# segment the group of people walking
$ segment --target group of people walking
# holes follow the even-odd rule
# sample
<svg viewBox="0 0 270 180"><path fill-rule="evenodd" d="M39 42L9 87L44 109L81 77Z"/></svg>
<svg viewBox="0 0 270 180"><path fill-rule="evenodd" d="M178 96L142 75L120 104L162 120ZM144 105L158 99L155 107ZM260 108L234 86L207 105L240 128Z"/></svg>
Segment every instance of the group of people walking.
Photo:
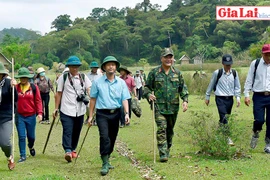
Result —
<svg viewBox="0 0 270 180"><path fill-rule="evenodd" d="M143 96L152 106L157 127L157 145L159 152L160 162L167 162L170 156L175 125L180 107L180 97L183 101L182 106L183 112L187 111L189 93L182 74L174 65L174 54L171 48L163 48L161 55L161 65L151 70L146 78L144 72L137 71L133 78L127 67L121 66L117 59L112 56L105 57L100 67L103 73L98 72L99 67L96 61L90 64L91 72L86 75L79 72L79 68L82 64L78 56L72 56L68 58L66 65L70 71L64 73L58 78L55 96L55 109L53 113L55 119L59 114L63 129L62 140L62 145L65 152L64 159L69 162L78 157L76 150L84 120L84 115L88 109L86 121L89 127L95 123L98 127L100 139L100 154L102 162L101 175L106 175L113 167L110 162L110 156L113 151L119 128L130 124L131 114L131 99L133 94L135 99L140 101ZM41 81L46 80L43 68L38 69L38 76L34 85L28 81L32 76L27 68L20 68L16 77L20 79L20 84L13 79L8 78L8 74L0 62L0 145L8 160L8 168L12 170L15 166L11 143L12 125L12 101L17 102L17 111L16 125L19 137L20 163L26 160L26 140L27 136L30 155L35 156L35 151L34 147L35 137L36 115L40 121L49 121L48 110L43 111L42 102L48 102L48 94L50 89L54 92L50 82L46 83ZM264 116L266 110L266 125L270 123L269 107L270 103L270 44L265 44L262 49L262 58L252 61L245 84L245 105L250 105L249 91L253 91L253 109L254 117L253 134L250 145L252 149L256 147L260 132L265 121ZM231 68L234 58L227 54L222 57L223 68L216 70L213 74L206 92L205 104L209 106L211 93L214 89L216 103L219 114L219 122L222 126L228 123L227 115L231 114L233 103L233 96L236 97L238 108L240 104L241 87L237 71ZM264 151L270 154L270 128L266 126L266 134L265 140L266 144ZM228 143L233 146L233 142L228 136ZM13 87L16 95L12 98L12 87ZM115 75L118 70L121 76Z"/></svg>

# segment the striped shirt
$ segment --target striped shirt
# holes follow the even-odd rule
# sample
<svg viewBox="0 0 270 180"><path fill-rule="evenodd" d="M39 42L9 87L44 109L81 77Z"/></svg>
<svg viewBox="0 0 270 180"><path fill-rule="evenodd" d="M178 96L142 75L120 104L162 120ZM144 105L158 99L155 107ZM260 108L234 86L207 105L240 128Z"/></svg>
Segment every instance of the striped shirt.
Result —
<svg viewBox="0 0 270 180"><path fill-rule="evenodd" d="M263 59L262 57L257 67L254 83L254 85L253 82L254 76L255 64L256 60L253 60L251 63L249 70L244 87L244 93L245 97L249 97L249 93L252 89L253 92L261 92L270 91L270 64L266 64ZM253 87L252 86L253 83Z"/></svg>
<svg viewBox="0 0 270 180"><path fill-rule="evenodd" d="M238 74L236 70L236 75L235 79L231 69L230 70L228 74L223 70L222 74L221 76L217 83L215 92L213 93L217 96L235 96L239 102L240 98L241 92L241 87ZM206 96L205 99L208 100L210 99L210 95L215 85L217 79L218 73L219 70L215 70L213 74L209 85L206 92Z"/></svg>

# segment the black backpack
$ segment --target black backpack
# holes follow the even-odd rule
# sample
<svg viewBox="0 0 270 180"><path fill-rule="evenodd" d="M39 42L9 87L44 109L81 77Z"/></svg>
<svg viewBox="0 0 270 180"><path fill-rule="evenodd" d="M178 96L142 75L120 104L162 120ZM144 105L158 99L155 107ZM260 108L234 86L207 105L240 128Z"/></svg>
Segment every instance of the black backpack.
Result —
<svg viewBox="0 0 270 180"><path fill-rule="evenodd" d="M217 84L221 76L222 76L223 68L222 68L220 69L219 69L216 82L215 83L215 84L213 89L215 92ZM236 70L232 69L232 72L235 80L236 77Z"/></svg>
<svg viewBox="0 0 270 180"><path fill-rule="evenodd" d="M255 65L253 79L252 86L253 88L254 80L255 82L256 71L260 61L260 58L259 58L257 59L256 60Z"/></svg>

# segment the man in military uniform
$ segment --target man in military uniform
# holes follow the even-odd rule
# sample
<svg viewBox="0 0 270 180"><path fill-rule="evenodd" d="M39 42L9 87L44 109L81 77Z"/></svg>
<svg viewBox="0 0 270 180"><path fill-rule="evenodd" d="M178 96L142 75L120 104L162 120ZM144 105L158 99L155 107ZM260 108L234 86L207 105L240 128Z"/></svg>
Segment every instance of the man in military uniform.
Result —
<svg viewBox="0 0 270 180"><path fill-rule="evenodd" d="M184 113L188 107L188 91L181 73L179 70L172 66L174 57L173 52L170 48L166 48L162 50L161 59L161 65L151 70L148 75L145 87L144 96L150 102L154 101L155 107L155 121L157 125L157 143L159 151L160 158L160 162L167 162L169 156L170 148L172 145L172 139L174 134L173 129L176 122L177 117L179 109L179 95L183 102L182 107ZM154 94L151 94L153 90Z"/></svg>

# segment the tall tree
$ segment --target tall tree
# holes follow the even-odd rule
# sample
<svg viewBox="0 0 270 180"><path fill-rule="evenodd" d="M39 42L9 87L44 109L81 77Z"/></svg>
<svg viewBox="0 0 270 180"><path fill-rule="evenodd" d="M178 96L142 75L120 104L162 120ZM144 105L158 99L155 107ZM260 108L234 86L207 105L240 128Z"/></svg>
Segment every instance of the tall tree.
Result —
<svg viewBox="0 0 270 180"><path fill-rule="evenodd" d="M70 19L70 15L64 14L65 15L61 15L56 18L51 24L51 26L52 24L51 29L55 28L57 30L55 31L60 31L64 30L69 27L70 27L71 23L72 25L72 20Z"/></svg>

